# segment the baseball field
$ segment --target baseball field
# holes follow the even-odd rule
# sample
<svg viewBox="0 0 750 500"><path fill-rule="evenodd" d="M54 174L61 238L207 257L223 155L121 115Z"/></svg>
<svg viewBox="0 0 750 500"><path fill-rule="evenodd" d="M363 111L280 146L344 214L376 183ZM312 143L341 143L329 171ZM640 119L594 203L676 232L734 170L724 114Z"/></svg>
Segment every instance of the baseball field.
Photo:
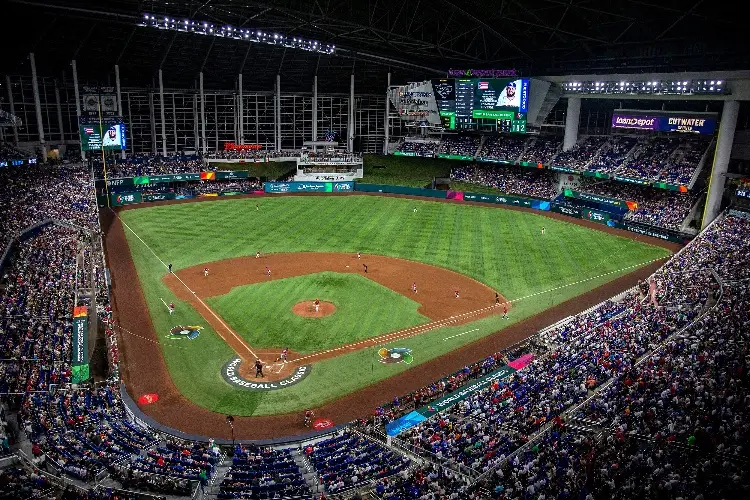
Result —
<svg viewBox="0 0 750 500"><path fill-rule="evenodd" d="M161 400L143 411L173 426L180 417L171 411L180 404L200 412L252 417L295 414L308 407L319 409L319 415L359 391L377 395L381 383L384 388L379 403L393 399L393 390L416 389L422 376L439 364L445 374L461 367L450 357L471 345L507 345L533 333L540 322L573 307L591 304L593 288L609 286L625 275L642 277L671 253L668 249L582 225L562 217L553 218L522 210L382 196L351 195L259 197L129 208L118 213L126 252L116 254L108 235L108 257L113 268L113 291L122 326L124 378L133 397L145 392L162 392ZM252 432L252 422L273 422L251 418L247 420L248 437L267 436L265 432ZM408 356L394 360L387 355L393 347L408 350ZM265 377L255 377L254 358L261 358ZM313 311L315 298L325 304L325 314ZM206 427L188 422L188 431L199 432ZM349 410L366 416L371 406ZM286 363L279 359L284 348L290 352ZM169 313L168 303L175 303L174 314Z"/></svg>

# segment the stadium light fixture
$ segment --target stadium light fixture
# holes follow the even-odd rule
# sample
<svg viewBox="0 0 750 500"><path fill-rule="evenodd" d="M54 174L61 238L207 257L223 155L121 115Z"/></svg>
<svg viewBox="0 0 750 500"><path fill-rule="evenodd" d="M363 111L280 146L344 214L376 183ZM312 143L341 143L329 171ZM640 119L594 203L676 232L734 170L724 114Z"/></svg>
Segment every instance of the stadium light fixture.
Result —
<svg viewBox="0 0 750 500"><path fill-rule="evenodd" d="M641 94L664 95L672 94L687 95L707 95L728 94L728 89L720 85L722 81L710 81L713 85L709 85L709 80L677 81L622 81L599 82L589 81L582 82L578 81L562 82L561 86L566 92L573 93L624 94L637 95Z"/></svg>
<svg viewBox="0 0 750 500"><path fill-rule="evenodd" d="M148 13L143 13L144 18L137 24L143 27L196 33L197 34L214 36L278 46L326 54L334 54L336 45L324 44L314 40L305 40L296 37L292 38L279 33L272 34L246 29L240 29L230 26L224 26L214 29L214 25L207 22L203 22L186 19L181 23L174 18L166 16L161 20Z"/></svg>

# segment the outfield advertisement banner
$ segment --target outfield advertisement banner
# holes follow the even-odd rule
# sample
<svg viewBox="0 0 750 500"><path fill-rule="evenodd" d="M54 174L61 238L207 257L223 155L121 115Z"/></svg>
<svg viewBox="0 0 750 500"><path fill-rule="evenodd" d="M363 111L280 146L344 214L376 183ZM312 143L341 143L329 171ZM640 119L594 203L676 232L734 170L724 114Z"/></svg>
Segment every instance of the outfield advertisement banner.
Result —
<svg viewBox="0 0 750 500"><path fill-rule="evenodd" d="M143 201L141 192L133 192L131 193L126 193L114 194L110 195L111 200L110 201L110 206L120 206L124 205L140 203Z"/></svg>
<svg viewBox="0 0 750 500"><path fill-rule="evenodd" d="M620 228L636 233L663 240L683 244L685 244L692 238L684 234L666 230L661 228L657 228L643 224L640 224L628 221L623 221L618 223L614 226Z"/></svg>
<svg viewBox="0 0 750 500"><path fill-rule="evenodd" d="M566 215L573 217L580 218L582 212L581 208L575 207L571 207L555 203L552 203L550 211Z"/></svg>
<svg viewBox="0 0 750 500"><path fill-rule="evenodd" d="M446 191L421 188L415 188L402 186L398 186L375 184L370 184L356 183L355 186L356 191L367 192L372 192L408 195L443 199L446 198Z"/></svg>
<svg viewBox="0 0 750 500"><path fill-rule="evenodd" d="M469 201L500 204L517 206L521 206L538 210L546 211L550 210L551 202L544 200L539 200L507 195L496 195L473 193L468 193L464 192L463 197L464 201Z"/></svg>
<svg viewBox="0 0 750 500"><path fill-rule="evenodd" d="M450 408L481 390L490 386L493 382L504 379L516 372L516 370L508 366L504 365L498 369L457 390L440 398L428 405L418 409L386 425L386 431L389 436L395 436L429 418L435 414Z"/></svg>
<svg viewBox="0 0 750 500"><path fill-rule="evenodd" d="M444 154L442 153L437 155L438 158L443 159L457 160L470 161L473 159L473 156L467 155L462 155Z"/></svg>
<svg viewBox="0 0 750 500"><path fill-rule="evenodd" d="M162 201L175 199L176 196L175 193L170 192L166 193L143 194L142 199L143 202Z"/></svg>
<svg viewBox="0 0 750 500"><path fill-rule="evenodd" d="M342 192L350 192L354 191L354 182L350 181L340 182L314 182L268 182L264 183L264 192L269 193L310 192L325 192L329 193Z"/></svg>
<svg viewBox="0 0 750 500"><path fill-rule="evenodd" d="M615 174L614 179L618 181L628 183L641 185L648 186L652 184L651 182L647 180L634 178L626 177L616 175Z"/></svg>
<svg viewBox="0 0 750 500"><path fill-rule="evenodd" d="M249 177L249 171L218 171L215 172L217 180L230 179L244 179Z"/></svg>
<svg viewBox="0 0 750 500"><path fill-rule="evenodd" d="M184 174L169 174L150 176L137 176L133 178L133 183L136 185L143 185L159 183L165 183L187 181L197 181L201 180L201 173L188 173Z"/></svg>
<svg viewBox="0 0 750 500"><path fill-rule="evenodd" d="M625 201L605 196L583 192L579 192L571 189L564 189L564 197L584 200L593 202L606 204L633 211L636 210L638 206L636 202L632 201Z"/></svg>
<svg viewBox="0 0 750 500"><path fill-rule="evenodd" d="M73 322L72 355L72 383L77 384L89 379L88 348L88 317L87 319L88 310L86 306L74 307Z"/></svg>

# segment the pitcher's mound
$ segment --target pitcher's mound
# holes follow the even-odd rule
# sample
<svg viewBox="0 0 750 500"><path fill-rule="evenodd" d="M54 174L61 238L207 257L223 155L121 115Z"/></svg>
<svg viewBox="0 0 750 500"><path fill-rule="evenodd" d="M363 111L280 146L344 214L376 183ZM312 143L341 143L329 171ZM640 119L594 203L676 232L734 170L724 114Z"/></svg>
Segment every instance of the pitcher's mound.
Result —
<svg viewBox="0 0 750 500"><path fill-rule="evenodd" d="M335 305L333 303L320 301L317 313L315 310L314 301L303 301L294 305L292 311L299 316L309 318L319 318L328 316L334 313L336 309Z"/></svg>

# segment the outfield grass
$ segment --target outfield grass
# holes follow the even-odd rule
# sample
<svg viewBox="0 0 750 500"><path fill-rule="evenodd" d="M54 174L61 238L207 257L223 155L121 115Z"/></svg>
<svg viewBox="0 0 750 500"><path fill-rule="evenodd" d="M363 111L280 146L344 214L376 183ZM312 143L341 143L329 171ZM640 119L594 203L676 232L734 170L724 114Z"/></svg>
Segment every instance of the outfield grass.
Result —
<svg viewBox="0 0 750 500"><path fill-rule="evenodd" d="M419 304L402 295L360 275L329 272L322 272L298 277L276 280L233 288L229 293L221 296L208 298L207 302L227 323L253 347L264 348L287 348L300 353L309 353L354 342L428 322L428 318L418 313ZM316 299L333 303L336 307L336 313L322 318L304 318L292 313L292 307L299 302Z"/></svg>
<svg viewBox="0 0 750 500"><path fill-rule="evenodd" d="M128 241L156 331L173 381L185 396L205 408L243 416L289 412L320 404L413 367L632 271L635 267L668 255L666 250L536 214L499 208L375 196L282 197L261 199L261 211L255 211L256 198L219 200L208 203L164 205L121 212L122 220L142 238L150 250L126 228ZM220 374L221 365L233 356L230 349L188 304L178 301L162 281L166 269L154 253L164 262L171 262L178 269L216 260L247 255L258 249L264 253L306 251L329 251L374 253L442 266L479 280L515 302L510 323L492 317L460 327L439 329L408 340L403 346L414 349L414 365L384 365L377 362L376 351L366 350L316 363L310 376L295 387L272 393L248 393L226 385ZM191 342L166 340L165 336L175 324L203 324L206 328L197 339ZM170 317L160 299L177 303L175 315ZM448 340L443 338L476 328L480 330ZM546 235L539 234L541 226L546 226Z"/></svg>

